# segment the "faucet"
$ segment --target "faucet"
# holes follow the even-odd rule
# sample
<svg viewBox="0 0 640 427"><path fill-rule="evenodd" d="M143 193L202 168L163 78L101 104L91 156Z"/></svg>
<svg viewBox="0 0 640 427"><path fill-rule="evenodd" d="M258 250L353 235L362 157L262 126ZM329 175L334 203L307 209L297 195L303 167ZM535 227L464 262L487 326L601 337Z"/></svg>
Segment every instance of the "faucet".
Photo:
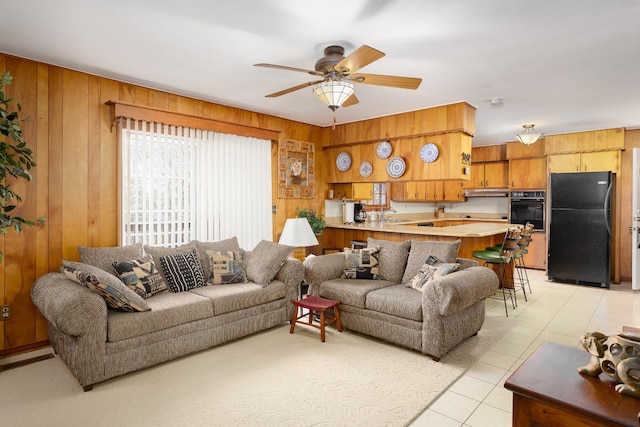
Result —
<svg viewBox="0 0 640 427"><path fill-rule="evenodd" d="M383 221L384 219L384 215L387 213L391 212L396 213L396 210L392 208L386 210L383 208L381 208L380 211L380 221Z"/></svg>

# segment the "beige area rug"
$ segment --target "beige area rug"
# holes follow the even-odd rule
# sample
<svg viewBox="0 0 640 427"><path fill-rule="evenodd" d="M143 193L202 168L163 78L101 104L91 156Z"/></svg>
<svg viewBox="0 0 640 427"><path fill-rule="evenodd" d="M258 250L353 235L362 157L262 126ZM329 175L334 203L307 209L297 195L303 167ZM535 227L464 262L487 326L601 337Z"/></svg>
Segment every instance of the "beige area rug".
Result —
<svg viewBox="0 0 640 427"><path fill-rule="evenodd" d="M514 319L488 313L485 324L477 336L467 340L437 362L422 354L349 331L339 333L334 329L328 329L325 343L320 342L318 330L298 324L295 334L289 334L288 324L205 351L96 385L92 391L85 393L58 357L0 373L0 426L190 426L402 426L411 422L441 393L480 358L490 346L515 326Z"/></svg>

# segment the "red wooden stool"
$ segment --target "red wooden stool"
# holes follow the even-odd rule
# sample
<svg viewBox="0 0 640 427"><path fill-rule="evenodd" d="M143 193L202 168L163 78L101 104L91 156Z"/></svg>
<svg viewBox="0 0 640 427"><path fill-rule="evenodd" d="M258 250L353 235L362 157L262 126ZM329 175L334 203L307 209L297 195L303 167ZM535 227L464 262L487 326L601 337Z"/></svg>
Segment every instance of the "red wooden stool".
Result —
<svg viewBox="0 0 640 427"><path fill-rule="evenodd" d="M291 322L290 333L294 333L296 323L299 323L312 326L321 330L321 341L325 343L325 326L335 323L339 332L342 332L342 328L340 320L338 306L341 302L333 300L312 296L307 296L306 298L299 300L291 300L296 307ZM309 310L308 321L299 320L304 316L298 316L298 310L300 307ZM334 317L331 317L325 320L325 310L329 309L334 308ZM314 324L313 321L313 312L319 312L320 320L320 325Z"/></svg>

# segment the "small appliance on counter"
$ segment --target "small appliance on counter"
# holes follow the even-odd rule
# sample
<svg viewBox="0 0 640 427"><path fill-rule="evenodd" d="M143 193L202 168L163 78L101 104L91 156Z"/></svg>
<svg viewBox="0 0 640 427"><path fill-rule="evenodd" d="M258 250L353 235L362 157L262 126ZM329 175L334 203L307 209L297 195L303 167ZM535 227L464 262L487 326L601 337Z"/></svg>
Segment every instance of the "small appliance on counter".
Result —
<svg viewBox="0 0 640 427"><path fill-rule="evenodd" d="M360 203L354 203L354 221L357 223L362 223L366 221L367 214L364 208L364 205Z"/></svg>
<svg viewBox="0 0 640 427"><path fill-rule="evenodd" d="M347 201L343 202L343 207L342 222L345 224L353 224L354 222L354 207L355 203L351 202L345 202Z"/></svg>

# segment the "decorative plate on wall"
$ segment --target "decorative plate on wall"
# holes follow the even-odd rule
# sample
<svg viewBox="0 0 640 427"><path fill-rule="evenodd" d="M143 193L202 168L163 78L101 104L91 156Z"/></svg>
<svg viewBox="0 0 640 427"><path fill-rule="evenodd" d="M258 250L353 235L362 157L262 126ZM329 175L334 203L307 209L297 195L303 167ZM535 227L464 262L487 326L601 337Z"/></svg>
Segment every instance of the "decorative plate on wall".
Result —
<svg viewBox="0 0 640 427"><path fill-rule="evenodd" d="M421 149L420 154L421 159L425 162L430 163L435 161L439 157L439 152L438 148L435 144L431 143L425 143Z"/></svg>
<svg viewBox="0 0 640 427"><path fill-rule="evenodd" d="M387 166L387 171L388 175L392 178L399 178L404 174L406 167L405 161L400 157L393 157L388 161Z"/></svg>
<svg viewBox="0 0 640 427"><path fill-rule="evenodd" d="M392 152L392 148L391 144L387 141L383 141L378 144L376 148L376 154L379 158L384 159L388 158L391 154Z"/></svg>
<svg viewBox="0 0 640 427"><path fill-rule="evenodd" d="M336 159L336 165L339 171L344 172L348 170L351 166L352 160L350 154L346 152L342 152L340 153L339 153Z"/></svg>
<svg viewBox="0 0 640 427"><path fill-rule="evenodd" d="M366 178L370 176L371 176L373 169L372 165L369 161L365 161L360 164L359 171L361 176Z"/></svg>

